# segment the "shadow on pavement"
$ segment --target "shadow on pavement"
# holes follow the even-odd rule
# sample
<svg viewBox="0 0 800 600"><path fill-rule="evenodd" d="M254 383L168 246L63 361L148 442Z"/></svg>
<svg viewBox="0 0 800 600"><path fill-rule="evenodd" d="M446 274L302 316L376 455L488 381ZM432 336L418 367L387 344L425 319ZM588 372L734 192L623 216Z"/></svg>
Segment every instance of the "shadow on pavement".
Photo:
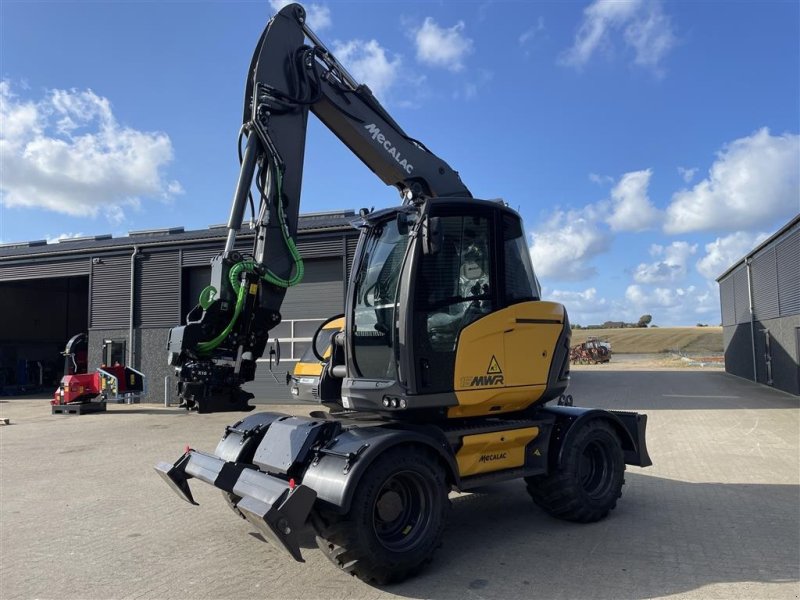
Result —
<svg viewBox="0 0 800 600"><path fill-rule="evenodd" d="M800 397L792 395L721 372L686 371L572 371L569 392L573 397L575 406L582 406L624 410L737 409L788 409L800 407Z"/></svg>
<svg viewBox="0 0 800 600"><path fill-rule="evenodd" d="M626 489L617 509L606 520L590 525L567 523L549 517L533 505L519 482L492 486L481 493L455 498L443 548L437 553L432 564L417 578L385 589L409 598L459 599L476 597L497 598L646 598L683 593L714 583L751 582L797 582L800 577L800 553L797 504L800 486L703 483L691 483L628 473Z"/></svg>

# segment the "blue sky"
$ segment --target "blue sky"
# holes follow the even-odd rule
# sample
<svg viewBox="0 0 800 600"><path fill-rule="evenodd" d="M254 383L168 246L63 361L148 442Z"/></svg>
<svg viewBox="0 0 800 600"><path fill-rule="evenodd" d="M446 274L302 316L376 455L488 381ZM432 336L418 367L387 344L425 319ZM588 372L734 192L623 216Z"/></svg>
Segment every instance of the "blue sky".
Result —
<svg viewBox="0 0 800 600"><path fill-rule="evenodd" d="M524 215L535 265L547 297L564 302L577 324L636 319L648 312L657 325L719 324L719 299L714 277L800 211L800 5L796 2L598 2L320 2L306 4L314 29L357 78L369 84L403 127L457 169L476 197L503 198ZM190 230L225 221L238 170L235 143L240 121L244 77L256 40L279 2L16 2L0 2L0 240L4 242L105 233L182 225ZM397 204L397 193L380 182L313 118L309 127L302 212Z"/></svg>

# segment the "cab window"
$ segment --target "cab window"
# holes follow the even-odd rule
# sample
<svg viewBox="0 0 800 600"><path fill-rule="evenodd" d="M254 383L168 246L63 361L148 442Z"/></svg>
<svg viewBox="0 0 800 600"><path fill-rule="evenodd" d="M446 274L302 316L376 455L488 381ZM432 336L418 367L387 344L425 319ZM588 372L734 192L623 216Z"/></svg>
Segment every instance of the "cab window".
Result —
<svg viewBox="0 0 800 600"><path fill-rule="evenodd" d="M418 370L420 377L419 386L427 392L452 388L455 351L459 333L468 325L493 310L494 275L492 271L493 259L491 214L480 215L443 215L439 218L442 237L440 249L436 254L422 256L416 280L414 319L415 337L419 342L417 348Z"/></svg>

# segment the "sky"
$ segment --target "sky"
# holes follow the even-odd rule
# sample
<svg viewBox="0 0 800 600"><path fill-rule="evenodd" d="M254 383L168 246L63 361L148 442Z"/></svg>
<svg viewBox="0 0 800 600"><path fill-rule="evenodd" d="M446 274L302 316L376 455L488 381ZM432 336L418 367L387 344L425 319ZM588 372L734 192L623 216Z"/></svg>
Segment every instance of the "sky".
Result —
<svg viewBox="0 0 800 600"><path fill-rule="evenodd" d="M573 323L587 325L612 320L634 322L648 313L656 326L720 324L718 275L800 212L800 3L795 1L675 2L651 0L575 2L321 1L306 4L311 27L358 80L367 83L402 127L457 170L476 198L502 198L524 217L534 265L546 298L565 303ZM236 139L240 125L245 75L258 37L280 1L0 1L0 243L70 237L179 226L194 230L226 221L238 171ZM393 206L400 200L395 189L386 187L319 122L309 119L301 212Z"/></svg>

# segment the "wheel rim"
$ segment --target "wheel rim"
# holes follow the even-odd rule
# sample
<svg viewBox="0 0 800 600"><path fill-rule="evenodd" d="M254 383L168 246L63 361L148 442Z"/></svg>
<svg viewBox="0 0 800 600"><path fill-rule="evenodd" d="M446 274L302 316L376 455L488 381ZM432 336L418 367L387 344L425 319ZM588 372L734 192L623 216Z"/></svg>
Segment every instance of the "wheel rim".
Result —
<svg viewBox="0 0 800 600"><path fill-rule="evenodd" d="M431 513L434 497L431 485L420 474L410 471L403 471L391 475L383 484L377 495L373 510L373 525L376 536L381 545L390 551L399 552L408 551L425 538L431 519Z"/></svg>
<svg viewBox="0 0 800 600"><path fill-rule="evenodd" d="M610 465L611 461L611 456L607 447L598 441L589 442L582 452L579 471L581 484L585 492L592 498L600 498L607 492L611 485L612 481Z"/></svg>

